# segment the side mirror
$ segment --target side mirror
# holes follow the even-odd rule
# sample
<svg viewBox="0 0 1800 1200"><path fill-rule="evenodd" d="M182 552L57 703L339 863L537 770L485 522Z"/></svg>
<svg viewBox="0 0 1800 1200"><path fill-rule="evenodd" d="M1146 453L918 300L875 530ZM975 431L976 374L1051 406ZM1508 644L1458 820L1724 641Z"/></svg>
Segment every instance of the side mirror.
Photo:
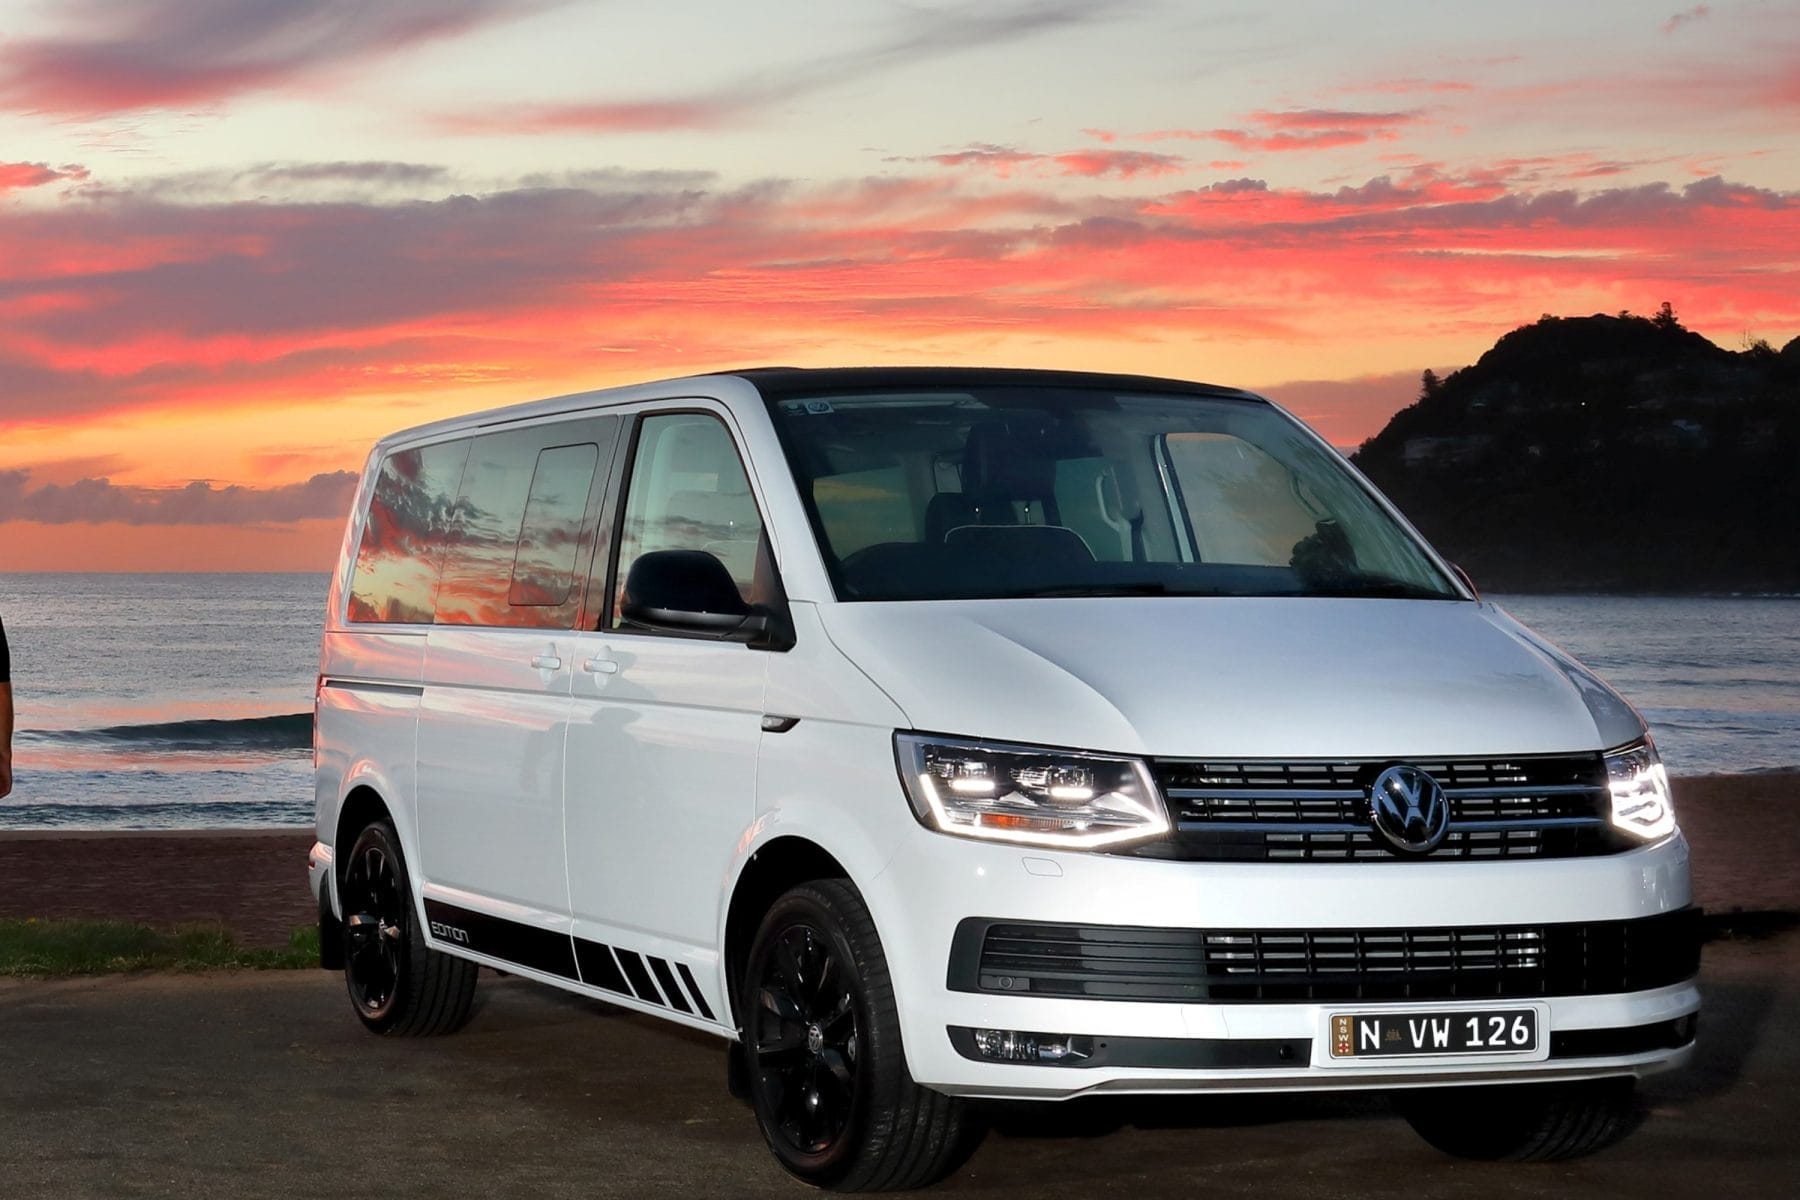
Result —
<svg viewBox="0 0 1800 1200"><path fill-rule="evenodd" d="M711 636L723 640L752 640L768 632L769 618L745 603L726 566L712 554L695 550L666 550L643 554L633 564L627 576L620 613L629 622L649 629Z"/></svg>

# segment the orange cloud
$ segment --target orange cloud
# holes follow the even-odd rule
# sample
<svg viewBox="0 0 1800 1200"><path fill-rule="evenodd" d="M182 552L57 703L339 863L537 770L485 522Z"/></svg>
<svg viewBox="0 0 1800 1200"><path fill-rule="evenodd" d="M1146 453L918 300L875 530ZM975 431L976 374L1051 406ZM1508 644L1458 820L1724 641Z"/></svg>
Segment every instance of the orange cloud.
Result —
<svg viewBox="0 0 1800 1200"><path fill-rule="evenodd" d="M771 361L988 361L1153 370L1253 383L1275 361L1297 376L1329 358L1349 374L1382 374L1396 358L1438 361L1540 312L1645 309L1668 297L1701 330L1800 330L1800 195L1706 178L1681 187L1539 188L1514 182L1516 163L1456 173L1430 163L1333 190L1276 187L1248 178L1130 198L1107 195L1079 174L1032 186L981 187L955 175L722 189L691 177L613 173L557 188L529 187L429 201L368 199L325 204L191 200L154 188L111 192L49 210L0 209L0 424L16 472L5 520L288 521L342 503L337 491L306 508L307 475L356 462L372 433L471 408L614 381ZM268 440L239 453L261 486L148 492L92 482L112 468L38 465L111 451L117 438L85 435L144 417L267 412ZM1374 391L1328 397L1314 388L1329 435L1345 445L1373 432L1381 416ZM330 412L376 413L343 445L331 444ZM133 483L159 483L154 464L134 463Z"/></svg>

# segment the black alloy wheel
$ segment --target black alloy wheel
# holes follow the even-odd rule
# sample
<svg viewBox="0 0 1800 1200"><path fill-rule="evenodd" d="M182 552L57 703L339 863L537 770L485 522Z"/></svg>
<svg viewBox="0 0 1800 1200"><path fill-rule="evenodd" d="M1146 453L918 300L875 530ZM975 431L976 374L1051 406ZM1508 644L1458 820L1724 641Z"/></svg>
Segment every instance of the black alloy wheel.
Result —
<svg viewBox="0 0 1800 1200"><path fill-rule="evenodd" d="M843 880L816 880L782 895L765 915L748 954L739 995L747 1089L762 1132L775 1156L790 1173L813 1185L848 1191L903 1189L922 1186L947 1176L974 1148L977 1130L962 1101L916 1085L907 1069L891 981L873 920L855 887Z"/></svg>
<svg viewBox="0 0 1800 1200"><path fill-rule="evenodd" d="M345 916L341 924L346 985L357 1016L371 1032L400 1036L426 1036L449 1033L461 1028L473 1013L478 965L432 949L419 928L410 878L397 833L388 821L378 821L359 832L344 864L338 892Z"/></svg>
<svg viewBox="0 0 1800 1200"><path fill-rule="evenodd" d="M345 872L342 895L346 916L343 923L345 975L349 994L363 1020L377 1026L389 1016L400 988L406 966L404 941L410 924L408 900L402 890L395 853L385 837L371 837L380 827L371 827L357 842Z"/></svg>
<svg viewBox="0 0 1800 1200"><path fill-rule="evenodd" d="M797 1153L809 1156L824 1155L845 1136L858 1102L859 1029L855 995L839 953L822 930L797 921L776 932L763 959L754 997L752 1066L766 1095L775 1132Z"/></svg>

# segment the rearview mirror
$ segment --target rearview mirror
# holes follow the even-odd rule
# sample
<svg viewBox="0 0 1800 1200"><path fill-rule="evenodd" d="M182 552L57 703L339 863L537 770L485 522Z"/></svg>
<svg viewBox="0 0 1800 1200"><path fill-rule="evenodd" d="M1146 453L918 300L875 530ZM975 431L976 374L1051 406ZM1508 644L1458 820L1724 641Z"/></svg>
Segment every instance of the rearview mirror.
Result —
<svg viewBox="0 0 1800 1200"><path fill-rule="evenodd" d="M751 640L768 632L769 617L752 609L743 599L726 566L712 554L696 550L664 550L643 554L633 563L627 575L620 613L625 620L648 629L710 636L724 640Z"/></svg>

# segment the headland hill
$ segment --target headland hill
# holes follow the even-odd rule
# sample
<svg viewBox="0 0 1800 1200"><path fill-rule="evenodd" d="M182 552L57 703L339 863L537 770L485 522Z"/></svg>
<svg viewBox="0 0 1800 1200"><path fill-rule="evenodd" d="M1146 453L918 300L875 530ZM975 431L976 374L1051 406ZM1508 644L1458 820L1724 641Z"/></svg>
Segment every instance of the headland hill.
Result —
<svg viewBox="0 0 1800 1200"><path fill-rule="evenodd" d="M1443 376L1424 371L1419 396L1351 457L1447 557L1465 569L1483 591L1743 594L1800 592L1800 336L1778 350L1761 340L1730 351L1684 327L1666 302L1656 315L1545 316L1504 336L1475 363Z"/></svg>

